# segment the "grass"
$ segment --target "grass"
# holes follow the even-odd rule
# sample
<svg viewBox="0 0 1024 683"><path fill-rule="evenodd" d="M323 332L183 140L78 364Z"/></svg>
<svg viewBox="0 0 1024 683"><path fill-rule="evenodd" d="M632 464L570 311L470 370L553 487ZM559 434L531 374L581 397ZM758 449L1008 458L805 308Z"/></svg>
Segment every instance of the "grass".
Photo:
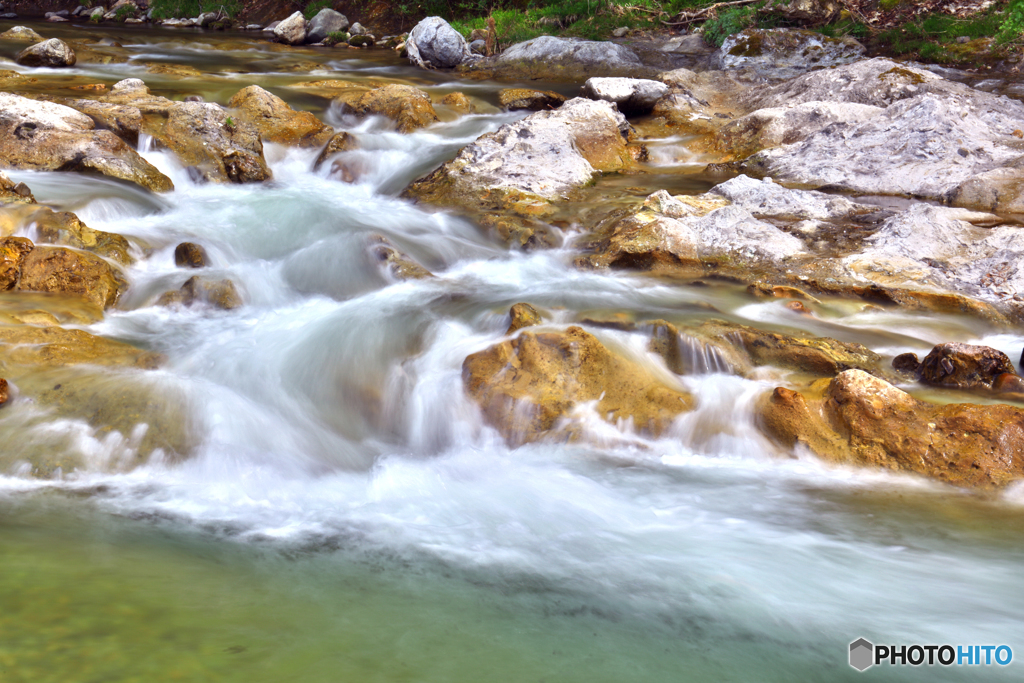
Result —
<svg viewBox="0 0 1024 683"><path fill-rule="evenodd" d="M184 18L194 18L205 12L211 12L222 10L231 17L235 17L240 9L239 0L151 0L150 6L153 11L153 17L157 19Z"/></svg>
<svg viewBox="0 0 1024 683"><path fill-rule="evenodd" d="M887 47L889 52L898 56L916 56L924 60L945 63L958 62L962 61L962 49L953 48L958 38L974 39L997 36L1001 32L1006 16L993 8L973 17L961 18L947 15L935 14L915 18L903 24L881 32L875 37L878 43Z"/></svg>

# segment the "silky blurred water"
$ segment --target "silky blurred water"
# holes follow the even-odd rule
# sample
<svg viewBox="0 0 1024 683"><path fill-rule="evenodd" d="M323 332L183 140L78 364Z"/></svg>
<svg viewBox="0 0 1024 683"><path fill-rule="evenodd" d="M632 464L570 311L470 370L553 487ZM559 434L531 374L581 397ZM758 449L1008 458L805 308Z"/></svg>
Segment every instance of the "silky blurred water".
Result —
<svg viewBox="0 0 1024 683"><path fill-rule="evenodd" d="M467 218L399 199L402 188L476 138L520 116L487 110L410 135L394 134L382 120L352 121L324 104L320 116L359 137L361 150L338 157L358 171L356 183L342 182L329 164L312 171L316 151L266 146L275 180L260 186L195 185L174 158L141 142L143 155L174 180L176 191L159 197L106 180L67 174L9 173L52 207L76 212L90 227L127 235L138 257L122 307L84 329L166 354L164 367L147 373L97 372L106 382L140 384L161 397L189 446L187 454L159 448L141 468L133 465L155 423L134 433L103 432L84 421L17 400L0 414L0 441L8 468L0 483L0 681L716 681L1017 680L1019 667L877 668L860 675L847 665L847 644L861 636L878 643L1009 644L1024 656L1022 492L985 500L905 476L829 467L804 454L780 453L757 433L750 408L758 395L788 381L785 373L766 370L760 380L734 377L712 357L694 355L700 374L673 376L636 333L588 327L600 340L697 395L700 407L655 441L581 411L587 437L582 444L544 443L509 449L462 391L461 361L503 338L509 306L523 300L548 311L550 329L615 314L683 323L715 318L860 342L888 356L949 340L985 341L1017 357L1023 338L985 329L975 321L824 301L808 317L729 285L687 286L626 274L573 269L572 233L560 250L513 252ZM215 68L285 59L237 36L204 35L207 47L154 32L124 32L119 39L142 57ZM246 303L233 311L155 306L156 298L196 273L174 267L173 247L185 240L203 244L212 262L200 275L235 281ZM341 60L336 53L310 51L332 78L387 77L451 92L454 85L380 55ZM288 78L268 68L255 75L217 74L186 84L149 83L175 97L198 90L219 102L254 81L289 97ZM695 160L680 139L663 145L655 160L661 185L700 192L712 183L687 171ZM429 280L398 282L369 255L379 235L435 273ZM643 201L644 177L603 179L586 210ZM73 455L83 466L48 479L33 478L24 463L41 453ZM79 70L107 81L143 74L132 62ZM498 83L474 83L467 90L484 104L494 99Z"/></svg>

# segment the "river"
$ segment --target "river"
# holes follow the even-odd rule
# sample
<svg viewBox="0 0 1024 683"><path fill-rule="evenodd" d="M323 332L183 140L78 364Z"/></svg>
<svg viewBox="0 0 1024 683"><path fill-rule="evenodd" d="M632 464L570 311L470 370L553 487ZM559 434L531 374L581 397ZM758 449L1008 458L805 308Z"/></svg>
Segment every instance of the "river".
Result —
<svg viewBox="0 0 1024 683"><path fill-rule="evenodd" d="M739 286L688 287L621 271L587 272L573 268L573 230L559 249L513 252L462 217L397 198L404 186L482 134L521 117L496 109L497 82L461 82L410 68L388 51L279 50L243 35L120 29L59 29L40 24L40 33L115 37L134 57L126 64L76 66L70 75L104 83L141 76L157 95L197 95L222 103L247 84L261 85L360 138L361 151L347 153L360 174L355 184L310 169L317 152L266 145L275 180L265 185L196 185L171 155L140 141L140 152L176 183L174 192L158 196L95 176L11 171L44 204L73 212L94 229L123 234L149 250L127 272L131 287L118 309L82 329L166 354L166 364L150 373L84 369L99 387L139 386L160 397L162 409L192 447L188 459L157 451L144 466L132 468L146 429L121 435L19 400L0 412L4 473L0 484L0 681L76 681L696 681L1019 680L1019 661L1007 667L879 667L861 675L847 665L847 645L860 636L877 643L1008 644L1024 658L1024 495L980 497L906 476L828 466L810 456L781 454L754 429L751 401L787 379L780 370L746 380L693 357L694 373L680 379L701 404L659 440L594 421L584 442L507 447L462 390L461 361L503 337L510 305L524 300L549 312L551 327L603 316L685 322L716 317L761 327L858 341L887 356L945 341L983 342L1018 357L1024 336L988 330L973 320L824 300L813 318L791 311L783 301L752 300ZM477 101L481 113L401 136L379 121L355 121L288 84L323 78L412 83L436 95L461 89ZM698 194L712 185L682 140L658 145L650 174L601 181L579 215L640 201L657 188ZM185 239L205 245L212 263L207 276L234 280L247 304L233 311L155 306L153 300L191 275L174 266L173 247ZM366 257L368 238L381 234L437 275L435 279L393 282ZM41 451L72 455L84 466L48 480L27 476L18 464ZM662 374L667 373L636 334L594 327L593 334ZM205 76L183 80L147 73L141 60L193 65ZM293 61L321 63L313 73L287 71Z"/></svg>

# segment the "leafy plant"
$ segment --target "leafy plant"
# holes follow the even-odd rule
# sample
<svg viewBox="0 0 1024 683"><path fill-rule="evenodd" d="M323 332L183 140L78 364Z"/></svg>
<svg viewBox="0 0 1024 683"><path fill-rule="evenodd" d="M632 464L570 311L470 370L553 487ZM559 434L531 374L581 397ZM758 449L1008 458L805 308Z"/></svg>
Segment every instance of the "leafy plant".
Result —
<svg viewBox="0 0 1024 683"><path fill-rule="evenodd" d="M1003 20L1000 25L998 33L998 40L1003 43L1019 40L1024 32L1024 0L1012 0Z"/></svg>
<svg viewBox="0 0 1024 683"><path fill-rule="evenodd" d="M716 17L709 20L703 25L703 34L705 41L717 47L721 46L727 37L755 25L756 16L754 7L750 6L725 8Z"/></svg>
<svg viewBox="0 0 1024 683"><path fill-rule="evenodd" d="M134 6L124 5L116 9L115 16L115 20L122 23L128 18L134 14L135 10Z"/></svg>

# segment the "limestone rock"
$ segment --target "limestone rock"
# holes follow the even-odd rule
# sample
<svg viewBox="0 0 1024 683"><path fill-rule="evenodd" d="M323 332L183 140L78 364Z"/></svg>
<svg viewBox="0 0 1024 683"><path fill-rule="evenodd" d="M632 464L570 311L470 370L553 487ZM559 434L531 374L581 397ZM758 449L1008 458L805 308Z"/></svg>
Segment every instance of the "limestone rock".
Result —
<svg viewBox="0 0 1024 683"><path fill-rule="evenodd" d="M582 82L591 77L625 77L646 78L655 77L660 69L646 65L637 54L627 46L611 42L541 36L512 46L496 57L480 61L469 68L498 78L521 80L545 80Z"/></svg>
<svg viewBox="0 0 1024 683"><path fill-rule="evenodd" d="M29 42L36 43L44 41L44 38L32 29L24 26L16 26L0 34L0 40L4 40L20 42Z"/></svg>
<svg viewBox="0 0 1024 683"><path fill-rule="evenodd" d="M179 267L198 268L202 268L208 266L208 258L205 249L200 245L189 242L183 242L176 246L174 254L175 265Z"/></svg>
<svg viewBox="0 0 1024 683"><path fill-rule="evenodd" d="M307 29L305 18L301 12L297 11L282 21L273 29L273 33L280 41L290 45L299 45L305 42Z"/></svg>
<svg viewBox="0 0 1024 683"><path fill-rule="evenodd" d="M433 69L448 69L477 58L470 50L463 36L440 17L434 16L423 19L410 31L406 44L409 61L422 68Z"/></svg>
<svg viewBox="0 0 1024 683"><path fill-rule="evenodd" d="M92 119L68 107L52 103L36 101L8 93L0 93L0 158L5 166L23 169L91 172L129 181L151 190L160 192L174 189L171 181L146 161L132 148L110 131L96 130Z"/></svg>
<svg viewBox="0 0 1024 683"><path fill-rule="evenodd" d="M496 209L509 210L526 215L544 214L551 201L569 198L574 192L591 182L597 172L613 172L631 168L635 162L626 144L629 128L623 116L608 103L576 98L556 110L534 113L520 121L502 126L498 131L483 136L462 150L457 157L427 176L416 181L406 190L407 195L448 206L491 210Z"/></svg>
<svg viewBox="0 0 1024 683"><path fill-rule="evenodd" d="M60 99L58 103L72 108L90 117L97 128L109 130L133 147L137 146L142 123L142 114L138 108L125 105L120 105L88 99Z"/></svg>
<svg viewBox="0 0 1024 683"><path fill-rule="evenodd" d="M20 276L15 288L20 291L48 292L80 297L102 309L110 308L116 303L127 285L123 277L106 261L89 253L57 247L45 247L37 246L25 255L20 265Z"/></svg>
<svg viewBox="0 0 1024 683"><path fill-rule="evenodd" d="M437 103L448 107L452 110L461 114L467 114L475 112L475 107L470 98L461 92L453 92L442 97Z"/></svg>
<svg viewBox="0 0 1024 683"><path fill-rule="evenodd" d="M292 109L284 100L256 85L251 85L236 93L229 102L228 106L238 110L238 119L250 123L259 131L263 141L306 147L321 147L334 133L333 129L325 125L311 113Z"/></svg>
<svg viewBox="0 0 1024 683"><path fill-rule="evenodd" d="M45 67L67 67L74 66L77 60L74 50L66 43L58 39L49 39L24 49L16 57L16 61L24 66Z"/></svg>
<svg viewBox="0 0 1024 683"><path fill-rule="evenodd" d="M536 309L531 305L527 303L516 303L509 310L510 324L505 334L510 335L523 328L541 324L542 320L540 315Z"/></svg>
<svg viewBox="0 0 1024 683"><path fill-rule="evenodd" d="M318 43L323 41L329 34L344 31L349 27L349 22L346 16L330 8L324 8L319 11L308 24L307 29L306 41L310 43Z"/></svg>
<svg viewBox="0 0 1024 683"><path fill-rule="evenodd" d="M792 29L758 29L750 28L727 37L719 51L718 66L723 69L750 67L778 76L791 76L810 69L818 69L852 63L863 58L865 47L851 37L838 39L830 38L816 32Z"/></svg>
<svg viewBox="0 0 1024 683"><path fill-rule="evenodd" d="M572 422L574 409L582 403L597 401L597 415L608 421L630 420L638 431L655 435L663 433L678 415L693 408L696 402L689 394L660 380L644 367L611 351L592 335L578 327L571 327L563 332L540 333L522 332L519 336L467 357L463 365L463 382L467 393L481 406L485 419L513 445L554 437L572 436L576 427Z"/></svg>
<svg viewBox="0 0 1024 683"><path fill-rule="evenodd" d="M510 111L522 110L541 111L556 109L564 103L567 98L553 91L543 91L519 88L503 89L498 92L500 107Z"/></svg>
<svg viewBox="0 0 1024 683"><path fill-rule="evenodd" d="M646 114L651 112L656 102L669 93L669 86L661 82L647 79L623 78L589 78L581 89L581 96L596 100L602 100L615 103L623 114L628 116Z"/></svg>
<svg viewBox="0 0 1024 683"><path fill-rule="evenodd" d="M408 133L430 125L439 121L428 94L420 89L410 86L393 84L374 89L367 92L351 105L351 111L359 116L376 115L383 116L396 122L398 133Z"/></svg>
<svg viewBox="0 0 1024 683"><path fill-rule="evenodd" d="M1005 405L950 404L937 405L918 400L888 383L859 370L848 370L830 381L821 399L781 387L762 399L758 408L760 424L766 433L787 449L799 444L831 462L884 468L921 474L958 486L974 488L1000 488L1024 477L1024 410Z"/></svg>

